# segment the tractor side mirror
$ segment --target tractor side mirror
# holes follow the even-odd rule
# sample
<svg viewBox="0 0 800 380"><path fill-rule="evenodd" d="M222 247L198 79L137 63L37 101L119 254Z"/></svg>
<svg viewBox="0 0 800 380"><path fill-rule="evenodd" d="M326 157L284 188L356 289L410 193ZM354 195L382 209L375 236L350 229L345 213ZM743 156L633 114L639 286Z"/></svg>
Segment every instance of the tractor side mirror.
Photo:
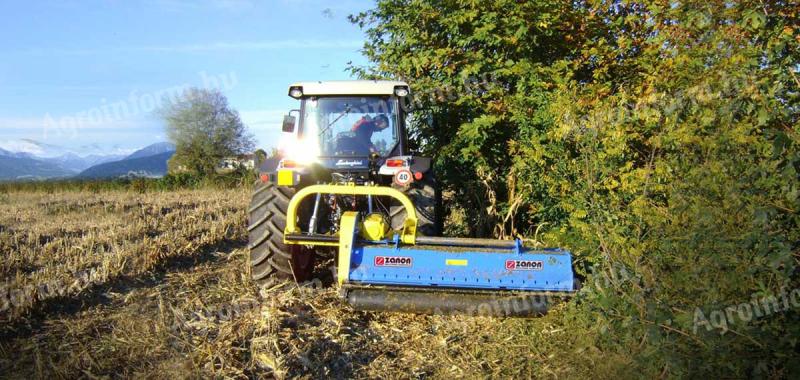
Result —
<svg viewBox="0 0 800 380"><path fill-rule="evenodd" d="M293 116L289 115L285 115L283 120L282 129L283 132L293 133L295 128L296 118Z"/></svg>

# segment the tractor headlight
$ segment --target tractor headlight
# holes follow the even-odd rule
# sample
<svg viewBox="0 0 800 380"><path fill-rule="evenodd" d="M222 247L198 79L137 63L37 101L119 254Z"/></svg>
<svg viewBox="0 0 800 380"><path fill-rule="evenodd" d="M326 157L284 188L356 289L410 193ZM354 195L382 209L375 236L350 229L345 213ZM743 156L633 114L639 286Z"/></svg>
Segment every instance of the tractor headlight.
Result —
<svg viewBox="0 0 800 380"><path fill-rule="evenodd" d="M408 87L404 86L396 86L394 89L394 94L399 97L405 97L409 95L409 91Z"/></svg>
<svg viewBox="0 0 800 380"><path fill-rule="evenodd" d="M303 91L301 86L295 86L290 88L289 92L289 96L296 99L300 99L303 95Z"/></svg>

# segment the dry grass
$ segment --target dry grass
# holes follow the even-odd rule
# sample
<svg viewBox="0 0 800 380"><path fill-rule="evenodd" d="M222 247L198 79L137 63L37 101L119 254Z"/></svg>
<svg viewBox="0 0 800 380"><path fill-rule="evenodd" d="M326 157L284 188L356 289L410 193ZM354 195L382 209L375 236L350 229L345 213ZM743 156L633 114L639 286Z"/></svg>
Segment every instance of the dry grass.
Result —
<svg viewBox="0 0 800 380"><path fill-rule="evenodd" d="M13 378L138 377L150 378L187 377L421 378L480 377L573 377L595 366L623 366L626 358L608 358L602 363L584 359L592 347L565 334L552 317L532 320L381 314L354 311L340 301L330 283L331 257L317 267L322 287L286 286L258 291L248 279L246 263L245 211L249 189L227 191L209 190L141 194L124 192L76 193L10 193L0 201L0 276L0 374Z"/></svg>

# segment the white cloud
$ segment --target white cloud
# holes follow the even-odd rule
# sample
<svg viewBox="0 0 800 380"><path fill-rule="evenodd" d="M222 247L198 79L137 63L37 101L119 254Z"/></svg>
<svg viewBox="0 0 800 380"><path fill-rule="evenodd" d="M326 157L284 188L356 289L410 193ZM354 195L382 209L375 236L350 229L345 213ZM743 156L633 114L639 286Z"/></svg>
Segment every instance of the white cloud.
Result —
<svg viewBox="0 0 800 380"><path fill-rule="evenodd" d="M26 153L38 156L42 155L46 152L43 147L28 140L0 140L0 148L7 151L17 153Z"/></svg>

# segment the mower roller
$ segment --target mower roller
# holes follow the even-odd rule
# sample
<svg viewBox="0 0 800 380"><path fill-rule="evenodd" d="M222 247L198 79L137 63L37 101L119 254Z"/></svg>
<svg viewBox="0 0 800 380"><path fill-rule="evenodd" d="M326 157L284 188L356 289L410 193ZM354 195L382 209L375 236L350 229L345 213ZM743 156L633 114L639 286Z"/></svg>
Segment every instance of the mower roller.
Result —
<svg viewBox="0 0 800 380"><path fill-rule="evenodd" d="M253 278L262 283L288 277L300 281L310 278L316 252L332 248L336 253L336 282L342 296L356 309L364 310L438 314L460 313L499 316L534 316L546 313L549 299L571 296L576 288L570 252L559 249L534 249L523 246L522 241L440 237L441 223L440 198L429 159L408 155L403 100L408 94L408 86L402 82L372 81L310 82L291 85L289 94L301 101L300 120L292 156L291 145L286 155L265 161L250 210L250 246ZM288 115L284 121L284 132L295 132L296 118ZM342 127L333 129L346 118ZM367 134L358 128L370 128Z"/></svg>

